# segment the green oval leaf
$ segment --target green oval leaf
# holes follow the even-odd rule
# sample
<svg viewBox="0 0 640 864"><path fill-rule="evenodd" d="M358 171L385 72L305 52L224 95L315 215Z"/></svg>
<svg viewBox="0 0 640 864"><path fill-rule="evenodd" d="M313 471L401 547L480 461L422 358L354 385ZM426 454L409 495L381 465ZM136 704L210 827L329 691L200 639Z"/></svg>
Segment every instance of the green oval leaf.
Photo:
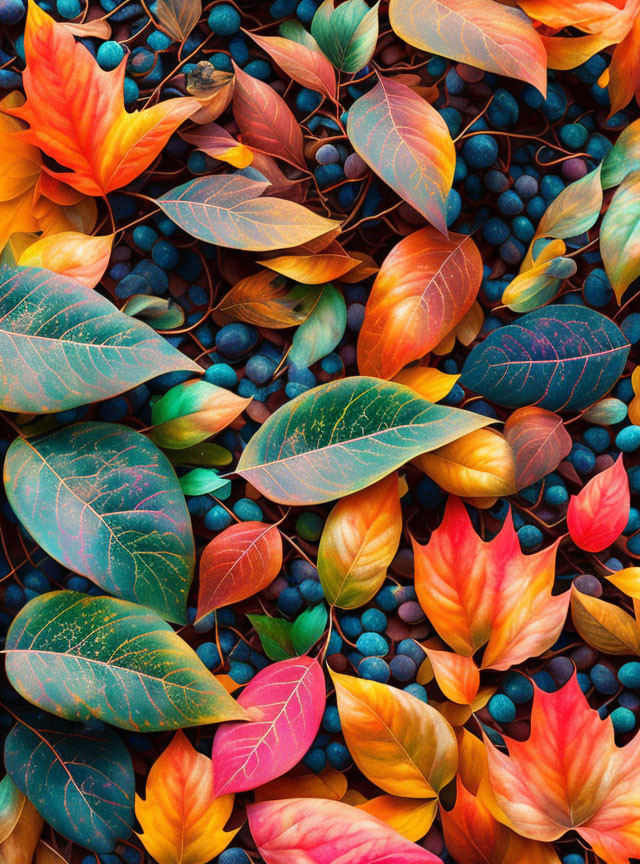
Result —
<svg viewBox="0 0 640 864"><path fill-rule="evenodd" d="M463 367L460 384L504 406L514 408L533 404L549 410L582 410L593 404L612 387L623 371L630 348L627 339L613 321L592 309L577 305L553 305L541 308L517 319L515 323L495 330L481 343L472 350Z"/></svg>
<svg viewBox="0 0 640 864"><path fill-rule="evenodd" d="M378 21L378 12L379 2L370 9L364 0L345 0L335 9L333 0L325 0L316 11L311 24L311 32L325 56L331 61L336 68L348 73L356 73L368 63L372 56L377 43L379 26Z"/></svg>
<svg viewBox="0 0 640 864"><path fill-rule="evenodd" d="M122 425L91 422L79 424L36 438L14 440L6 454L4 472L5 489L13 510L34 539L53 557L68 568L89 578L111 594L146 605L169 620L185 624L187 595L192 580L194 563L194 544L190 519L181 488L173 468L164 454L144 436Z"/></svg>
<svg viewBox="0 0 640 864"><path fill-rule="evenodd" d="M304 244L339 227L339 223L327 219L292 201L261 195L270 184L237 175L208 176L194 180L175 188L158 199L156 203L179 227L200 240L221 246L252 251L266 251L291 247Z"/></svg>
<svg viewBox="0 0 640 864"><path fill-rule="evenodd" d="M273 414L250 440L238 463L237 472L272 501L288 504L309 504L325 502L364 488L385 476L415 456L444 445L491 422L489 418L459 409L430 403L405 386L370 377L351 377L325 384L304 393L284 405Z"/></svg>
<svg viewBox="0 0 640 864"><path fill-rule="evenodd" d="M74 724L40 712L30 711L18 720L7 736L4 752L5 765L9 776L34 805L49 825L64 836L95 852L104 853L112 851L119 839L127 839L131 832L134 819L135 778L130 755L119 736L109 728L100 729Z"/></svg>
<svg viewBox="0 0 640 864"><path fill-rule="evenodd" d="M120 312L106 299L73 279L34 266L0 269L0 408L11 411L35 413L57 412L111 397L163 373L177 370L202 371L199 366L173 347L144 323Z"/></svg>
<svg viewBox="0 0 640 864"><path fill-rule="evenodd" d="M331 352L337 346L344 334L347 322L347 311L345 302L341 291L331 284L313 286L312 293L317 295L309 316L297 329L293 337L291 349L286 360L298 367L308 368ZM300 286L305 294L309 293L309 286ZM297 287L292 293L296 293Z"/></svg>
<svg viewBox="0 0 640 864"><path fill-rule="evenodd" d="M134 604L106 596L92 597L73 591L59 591L42 595L30 601L15 617L6 639L6 669L9 680L17 691L32 704L70 720L85 722L94 717L116 726L138 732L150 732L246 718L245 713L204 665L193 650L156 614Z"/></svg>
<svg viewBox="0 0 640 864"><path fill-rule="evenodd" d="M600 237L600 249L605 270L611 282L616 298L620 304L627 288L640 274L640 169L627 175L615 193L602 221Z"/></svg>

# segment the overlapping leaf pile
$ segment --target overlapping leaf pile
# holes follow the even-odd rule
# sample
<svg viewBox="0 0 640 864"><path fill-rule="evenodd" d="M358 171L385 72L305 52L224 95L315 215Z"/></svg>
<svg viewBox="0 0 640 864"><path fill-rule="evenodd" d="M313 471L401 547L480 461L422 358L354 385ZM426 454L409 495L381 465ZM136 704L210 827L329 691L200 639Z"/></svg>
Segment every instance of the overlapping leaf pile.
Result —
<svg viewBox="0 0 640 864"><path fill-rule="evenodd" d="M640 411L640 0L279 0L238 4L221 0L100 1L0 0L0 397L4 490L0 518L0 624L5 662L0 697L5 773L0 782L0 864L623 864L640 859L640 676Z"/></svg>

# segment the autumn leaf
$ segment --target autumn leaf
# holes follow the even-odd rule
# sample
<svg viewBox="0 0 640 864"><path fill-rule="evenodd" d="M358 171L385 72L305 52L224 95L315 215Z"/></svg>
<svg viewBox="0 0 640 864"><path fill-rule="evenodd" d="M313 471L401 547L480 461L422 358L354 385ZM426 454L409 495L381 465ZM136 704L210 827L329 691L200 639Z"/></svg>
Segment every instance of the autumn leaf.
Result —
<svg viewBox="0 0 640 864"><path fill-rule="evenodd" d="M630 503L629 482L621 454L613 465L593 477L577 496L572 496L567 511L567 526L572 539L581 548L591 552L600 552L612 544L622 532L628 522Z"/></svg>
<svg viewBox="0 0 640 864"><path fill-rule="evenodd" d="M526 741L518 741L504 736L508 751L508 756L486 741L491 785L498 803L518 833L530 838L548 842L562 837L567 831L575 830L607 864L628 864L628 858L640 856L640 817L638 807L640 775L640 738L636 737L623 748L616 747L612 722L609 717L602 720L596 711L591 710L574 674L559 691L545 692L534 685L534 697L531 719L531 734Z"/></svg>
<svg viewBox="0 0 640 864"><path fill-rule="evenodd" d="M72 278L89 288L94 288L103 276L109 262L113 241L115 235L92 236L74 232L62 232L39 239L24 251L17 262L21 266L29 266L40 267Z"/></svg>
<svg viewBox="0 0 640 864"><path fill-rule="evenodd" d="M21 107L5 111L29 123L30 129L17 133L16 137L38 147L70 171L57 172L45 167L49 174L87 195L101 196L132 181L154 160L178 126L197 109L198 103L190 98L176 98L130 114L125 111L123 97L126 58L112 71L103 71L86 47L76 41L70 32L38 7L34 0L29 0L25 39L26 68L23 79L27 102Z"/></svg>
<svg viewBox="0 0 640 864"><path fill-rule="evenodd" d="M205 864L227 847L239 829L225 831L224 827L231 814L234 798L232 794L214 797L214 776L211 759L196 750L183 732L178 730L166 748L151 766L146 781L145 800L136 795L135 812L143 831L138 835L148 853L160 864Z"/></svg>
<svg viewBox="0 0 640 864"><path fill-rule="evenodd" d="M556 469L559 464L570 452L572 445L572 440L560 417L552 412L533 406L516 409L505 422L504 433L513 450L516 462L516 489L522 489L531 485Z"/></svg>

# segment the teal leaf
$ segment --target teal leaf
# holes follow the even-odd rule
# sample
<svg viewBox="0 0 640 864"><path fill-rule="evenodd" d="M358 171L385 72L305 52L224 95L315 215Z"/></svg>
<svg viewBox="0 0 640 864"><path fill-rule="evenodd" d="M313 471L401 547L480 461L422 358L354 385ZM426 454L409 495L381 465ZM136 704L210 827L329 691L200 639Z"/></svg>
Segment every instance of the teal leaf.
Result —
<svg viewBox="0 0 640 864"><path fill-rule="evenodd" d="M145 605L169 620L185 624L187 595L192 580L194 563L194 544L190 518L179 482L166 456L146 437L122 425L91 422L83 423L35 438L14 440L5 456L4 481L9 503L24 526L45 551L68 568L89 578L109 593Z"/></svg>
<svg viewBox="0 0 640 864"><path fill-rule="evenodd" d="M247 617L258 634L262 646L267 657L273 661L285 660L296 656L296 654L291 635L292 623L285 619L272 617L267 615L248 614Z"/></svg>
<svg viewBox="0 0 640 864"><path fill-rule="evenodd" d="M593 405L582 415L582 419L587 423L602 426L608 426L623 422L627 416L628 412L628 406L620 399L613 397L607 397L597 402Z"/></svg>
<svg viewBox="0 0 640 864"><path fill-rule="evenodd" d="M169 625L152 612L134 604L106 596L92 597L72 591L58 591L39 596L27 603L14 619L8 633L5 647L7 676L15 689L28 701L42 709L70 720L85 722L93 717L115 726L137 732L152 732L246 718L245 713L204 665L191 647L178 636Z"/></svg>
<svg viewBox="0 0 640 864"><path fill-rule="evenodd" d="M627 339L613 321L598 312L580 305L555 305L541 308L517 319L515 323L494 330L484 341L472 350L465 363L459 384L501 405L512 408L534 405L553 411L583 410L593 404L613 386L623 371L630 349Z"/></svg>
<svg viewBox="0 0 640 864"><path fill-rule="evenodd" d="M119 839L126 840L131 832L134 820L135 777L130 755L117 733L109 728L97 729L87 725L81 726L41 712L29 711L13 726L5 741L4 758L8 774L19 788L34 805L49 825L65 837L97 853L112 852Z"/></svg>
<svg viewBox="0 0 640 864"><path fill-rule="evenodd" d="M614 145L605 157L602 163L602 173L601 177L603 189L608 189L621 183L627 175L636 170L640 169L640 119L637 119L623 129Z"/></svg>
<svg viewBox="0 0 640 864"><path fill-rule="evenodd" d="M61 411L112 397L162 373L179 370L202 372L201 368L142 322L125 315L100 295L71 278L32 266L0 269L0 355L3 361L0 376L0 408L15 412L45 413Z"/></svg>
<svg viewBox="0 0 640 864"><path fill-rule="evenodd" d="M327 284L312 288L317 297L309 315L303 323L299 325L293 337L292 346L287 357L288 362L300 368L308 368L334 350L344 335L347 322L347 311L345 302L341 291L328 282ZM309 286L301 286L305 295L309 292ZM292 293L296 297L296 287Z"/></svg>
<svg viewBox="0 0 640 864"><path fill-rule="evenodd" d="M229 495L231 491L231 484L229 480L219 476L218 472L213 469L196 467L180 478L180 485L185 495L194 496L215 493L215 497L226 499Z"/></svg>
<svg viewBox="0 0 640 864"><path fill-rule="evenodd" d="M478 414L428 402L403 385L368 377L350 377L325 384L304 393L282 406L267 420L250 440L238 463L237 472L267 497L279 503L305 505L329 501L371 485L417 455L447 444L474 430L488 425L491 420Z"/></svg>
<svg viewBox="0 0 640 864"><path fill-rule="evenodd" d="M323 634L327 625L328 615L327 609L325 605L321 603L313 607L308 608L296 618L291 629L291 635L294 648L297 655L305 654L320 638Z"/></svg>
<svg viewBox="0 0 640 864"><path fill-rule="evenodd" d="M182 326L185 320L185 313L181 306L173 300L149 295L138 294L131 297L127 300L121 311L129 316L138 318L146 323L155 330L163 330L174 329Z"/></svg>
<svg viewBox="0 0 640 864"><path fill-rule="evenodd" d="M322 51L335 67L347 73L357 73L370 61L375 49L378 37L378 2L370 9L364 0L345 0L335 9L333 0L325 0L316 12L311 24L311 33Z"/></svg>

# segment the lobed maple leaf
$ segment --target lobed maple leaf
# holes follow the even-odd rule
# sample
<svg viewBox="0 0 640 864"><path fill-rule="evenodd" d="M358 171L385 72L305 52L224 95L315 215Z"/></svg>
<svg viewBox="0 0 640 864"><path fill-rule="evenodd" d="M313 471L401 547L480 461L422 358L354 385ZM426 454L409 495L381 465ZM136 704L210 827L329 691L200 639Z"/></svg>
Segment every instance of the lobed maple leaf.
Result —
<svg viewBox="0 0 640 864"><path fill-rule="evenodd" d="M17 133L15 137L36 146L70 171L55 171L45 166L47 173L86 195L100 196L129 183L150 165L178 126L199 107L199 103L190 97L172 99L143 110L129 113L125 110L123 92L126 58L112 71L103 71L86 47L76 41L71 33L37 6L34 0L29 1L24 43L26 64L23 80L27 101L22 107L2 109L8 113L27 122L31 128Z"/></svg>
<svg viewBox="0 0 640 864"><path fill-rule="evenodd" d="M470 518L461 500L451 495L447 503L444 519L425 546L413 542L416 569L415 583L418 599L439 635L463 661L445 652L430 652L436 680L448 697L460 702L471 702L478 691L479 677L474 671L476 663L472 656L480 649L485 648L479 669L505 670L545 651L557 640L565 620L571 592L556 596L551 595L555 572L555 559L558 542L532 555L522 554L510 512L494 540L485 543L474 531Z"/></svg>
<svg viewBox="0 0 640 864"><path fill-rule="evenodd" d="M505 737L509 755L500 752L486 739L490 781L497 803L517 832L526 837L547 842L559 839L568 831L575 830L607 864L628 864L629 857L640 857L640 735L622 748L616 747L613 725L609 717L601 721L597 711L591 710L574 674L560 690L549 693L535 687L531 721L531 735L526 741L518 741Z"/></svg>

